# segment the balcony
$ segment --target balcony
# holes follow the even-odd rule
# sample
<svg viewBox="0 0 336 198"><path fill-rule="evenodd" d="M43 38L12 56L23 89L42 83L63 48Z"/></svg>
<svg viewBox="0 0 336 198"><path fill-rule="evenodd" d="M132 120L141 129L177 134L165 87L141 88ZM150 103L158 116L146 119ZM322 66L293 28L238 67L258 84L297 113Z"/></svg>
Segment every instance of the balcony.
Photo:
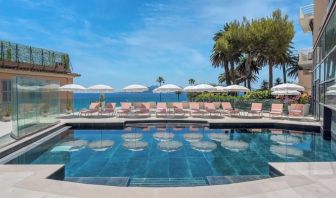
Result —
<svg viewBox="0 0 336 198"><path fill-rule="evenodd" d="M19 44L6 41L0 41L0 68L14 69L35 71L57 73L61 73L70 74L72 70L69 55L65 53L39 48Z"/></svg>
<svg viewBox="0 0 336 198"><path fill-rule="evenodd" d="M300 14L299 18L300 24L302 28L305 33L307 32L311 32L313 29L314 10L314 4L309 4L311 5L307 5L300 8Z"/></svg>
<svg viewBox="0 0 336 198"><path fill-rule="evenodd" d="M313 65L313 49L311 48L307 49L301 49L298 54L299 54L299 56L298 65L304 70L311 70Z"/></svg>

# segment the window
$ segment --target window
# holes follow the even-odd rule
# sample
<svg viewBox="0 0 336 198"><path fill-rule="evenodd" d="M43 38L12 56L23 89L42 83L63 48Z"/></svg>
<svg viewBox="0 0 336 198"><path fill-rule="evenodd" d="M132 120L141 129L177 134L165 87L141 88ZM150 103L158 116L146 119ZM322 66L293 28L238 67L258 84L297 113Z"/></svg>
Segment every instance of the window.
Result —
<svg viewBox="0 0 336 198"><path fill-rule="evenodd" d="M9 80L3 80L2 83L2 101L5 103L7 103L11 101L11 81Z"/></svg>
<svg viewBox="0 0 336 198"><path fill-rule="evenodd" d="M336 85L335 81L331 81L327 83L326 84L325 104L327 104L327 105L336 107L336 88L335 90Z"/></svg>
<svg viewBox="0 0 336 198"><path fill-rule="evenodd" d="M320 84L320 88L319 93L320 91L319 96L319 102L321 103L325 103L325 87L324 83L322 83Z"/></svg>
<svg viewBox="0 0 336 198"><path fill-rule="evenodd" d="M335 71L336 67L335 63L336 57L336 50L335 50L325 59L326 73L326 80L333 79L335 78Z"/></svg>
<svg viewBox="0 0 336 198"><path fill-rule="evenodd" d="M314 71L314 80L319 80L320 78L320 71L319 73L320 69L320 66L317 66Z"/></svg>
<svg viewBox="0 0 336 198"><path fill-rule="evenodd" d="M336 44L336 16L335 12L334 12L331 17L325 29L325 53L328 53Z"/></svg>
<svg viewBox="0 0 336 198"><path fill-rule="evenodd" d="M321 82L325 81L325 66L324 61L322 64L321 62L320 69L320 80Z"/></svg>

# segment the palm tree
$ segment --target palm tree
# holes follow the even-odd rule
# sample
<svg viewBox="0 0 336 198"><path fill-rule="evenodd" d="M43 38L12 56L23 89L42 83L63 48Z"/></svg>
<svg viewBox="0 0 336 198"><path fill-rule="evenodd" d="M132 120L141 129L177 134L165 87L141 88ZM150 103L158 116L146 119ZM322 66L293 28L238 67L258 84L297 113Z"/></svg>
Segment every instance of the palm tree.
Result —
<svg viewBox="0 0 336 198"><path fill-rule="evenodd" d="M301 68L298 64L292 64L294 65L289 65L289 66L286 71L288 76L294 78L295 80L298 76L298 73Z"/></svg>
<svg viewBox="0 0 336 198"><path fill-rule="evenodd" d="M226 55L225 49L227 44L227 41L222 37L218 37L219 34L220 36L220 32L218 32L215 37L214 39L216 39L215 42L210 59L212 63L213 67L217 68L220 67L224 68L224 73L226 76L226 84L229 85L231 84L231 80L230 75L228 58Z"/></svg>
<svg viewBox="0 0 336 198"><path fill-rule="evenodd" d="M195 80L192 78L191 77L188 81L189 85L194 85L195 84Z"/></svg>
<svg viewBox="0 0 336 198"><path fill-rule="evenodd" d="M235 64L238 63L241 56L241 27L240 29L241 24L237 21L233 21L225 24L223 30L218 31L214 36L213 39L215 42L213 48L211 57L210 57L212 64L215 68L220 67L224 68L225 81L227 85L234 84L236 83Z"/></svg>
<svg viewBox="0 0 336 198"><path fill-rule="evenodd" d="M282 82L281 78L277 77L279 78L276 78L274 84L277 85L282 84Z"/></svg>
<svg viewBox="0 0 336 198"><path fill-rule="evenodd" d="M269 68L269 88L273 87L273 67L277 65L282 65L285 67L288 60L288 52L290 51L291 47L292 40L294 36L294 27L293 22L289 21L288 15L282 16L281 10L277 9L279 10L274 11L271 17L261 21L264 22L260 24L264 26L263 36L266 41L266 45L263 49L263 56L267 59L267 63ZM285 71L286 67L282 70Z"/></svg>
<svg viewBox="0 0 336 198"><path fill-rule="evenodd" d="M163 77L161 76L159 76L156 80L156 82L158 82L160 86L165 83L165 81ZM160 103L162 100L162 96L160 92Z"/></svg>
<svg viewBox="0 0 336 198"><path fill-rule="evenodd" d="M161 76L159 76L156 80L156 82L158 82L160 86L165 83L165 81L163 77Z"/></svg>
<svg viewBox="0 0 336 198"><path fill-rule="evenodd" d="M244 82L244 85L251 89L251 82L254 82L258 80L258 75L261 68L260 64L258 64L257 60L253 60L248 64L247 65L248 57L245 56L241 58L239 64L238 64L236 69L238 73L237 82L238 83Z"/></svg>
<svg viewBox="0 0 336 198"><path fill-rule="evenodd" d="M263 90L268 90L269 86L269 82L265 80L263 80L261 84L261 85L260 89Z"/></svg>

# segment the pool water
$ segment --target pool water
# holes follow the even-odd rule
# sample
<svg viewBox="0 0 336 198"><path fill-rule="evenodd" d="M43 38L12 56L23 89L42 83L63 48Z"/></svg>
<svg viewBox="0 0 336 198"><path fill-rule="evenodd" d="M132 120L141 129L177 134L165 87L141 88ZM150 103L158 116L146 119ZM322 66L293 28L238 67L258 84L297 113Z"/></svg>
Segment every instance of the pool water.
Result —
<svg viewBox="0 0 336 198"><path fill-rule="evenodd" d="M141 181L150 180L155 183L162 179L169 179L174 182L179 180L186 181L222 176L234 178L236 176L258 176L265 177L269 176L269 169L268 162L300 162L323 161L336 161L336 155L331 141L326 141L318 134L306 132L275 129L213 129L197 126L144 126L127 127L123 129L95 130L81 129L77 130L71 129L40 145L20 156L10 161L9 164L65 164L65 178L127 178L132 181ZM210 182L205 180L205 184Z"/></svg>

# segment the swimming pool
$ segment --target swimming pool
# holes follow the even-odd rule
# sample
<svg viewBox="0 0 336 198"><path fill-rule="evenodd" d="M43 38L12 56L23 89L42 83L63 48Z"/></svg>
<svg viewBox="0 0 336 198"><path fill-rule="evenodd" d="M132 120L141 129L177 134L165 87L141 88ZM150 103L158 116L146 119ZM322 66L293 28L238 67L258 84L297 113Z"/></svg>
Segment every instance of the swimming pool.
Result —
<svg viewBox="0 0 336 198"><path fill-rule="evenodd" d="M98 184L132 186L187 186L230 183L266 178L270 175L268 162L300 162L323 161L336 161L336 155L332 148L332 142L324 140L319 134L307 132L276 129L212 129L199 125L134 125L121 129L104 129L100 130L84 129L72 129L62 133L42 144L8 162L10 164L65 164L64 175L64 180Z"/></svg>

